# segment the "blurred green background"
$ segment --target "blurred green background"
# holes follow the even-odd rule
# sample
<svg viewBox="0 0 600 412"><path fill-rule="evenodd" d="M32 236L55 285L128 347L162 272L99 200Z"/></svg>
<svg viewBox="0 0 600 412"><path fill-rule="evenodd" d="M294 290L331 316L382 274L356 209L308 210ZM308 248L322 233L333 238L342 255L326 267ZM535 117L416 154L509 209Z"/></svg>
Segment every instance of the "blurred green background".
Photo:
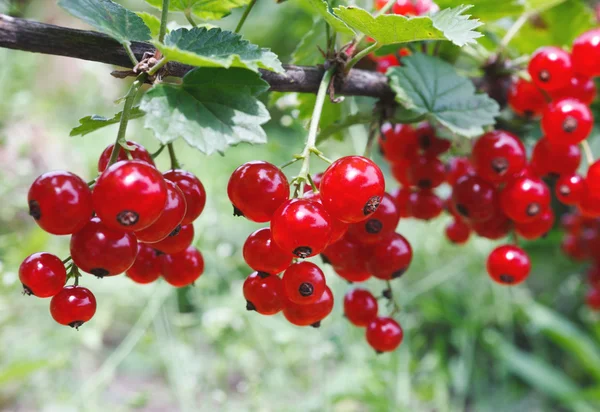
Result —
<svg viewBox="0 0 600 412"><path fill-rule="evenodd" d="M86 115L97 114L109 117L121 109L113 101L124 94L129 82L110 77L111 67L102 64L0 49L0 410L11 411L226 411L600 411L600 328L597 316L583 304L585 265L572 263L559 252L561 233L554 231L545 239L525 245L533 260L533 271L526 284L509 289L491 283L485 272L485 258L497 243L474 238L464 247L452 247L443 234L447 216L428 223L403 220L398 229L412 244L416 255L409 271L393 285L402 310L399 319L406 337L398 351L378 357L365 342L364 330L353 327L342 317L341 300L349 286L328 269L328 281L337 299L335 309L320 329L291 327L282 316L262 317L246 310L240 286L250 270L244 265L240 249L247 235L261 226L232 216L225 188L231 171L246 160L263 159L280 165L302 149L305 127L279 106L272 109L273 120L266 126L270 143L260 147L241 145L209 158L177 142L180 161L202 179L208 194L207 208L196 224L196 244L205 255L206 271L194 287L185 292L192 307L182 308L175 290L162 281L141 287L123 276L99 280L86 274L81 282L97 296L98 310L93 320L77 331L57 325L48 314L49 300L22 296L17 273L20 262L31 252L47 251L64 257L68 255L68 238L47 236L26 213L26 193L34 178L47 170L66 169L92 180L99 154L117 135L113 126L83 137L69 138L69 131ZM277 6L271 1L260 1L244 28L244 35L261 46L270 47L286 62L313 18L296 0ZM86 28L56 6L54 0L14 1L0 0L0 10L53 24ZM360 126L351 129L344 142L329 141L322 148L330 158L362 151L367 132ZM590 20L559 40L552 32L530 35L529 28L514 40L516 49L529 53L538 41L566 42L594 22ZM127 136L154 151L159 145L139 120L131 122ZM501 21L489 26L488 44L511 23ZM241 15L239 10L219 23L232 29ZM135 10L153 11L138 0L120 2ZM369 280L365 285L378 294L385 286ZM169 167L166 151L157 161L162 171ZM344 111L366 102L347 98ZM569 7L585 8L583 1L568 1ZM326 165L314 160L315 172ZM540 137L539 131L533 130L530 137ZM600 152L595 134L592 144Z"/></svg>

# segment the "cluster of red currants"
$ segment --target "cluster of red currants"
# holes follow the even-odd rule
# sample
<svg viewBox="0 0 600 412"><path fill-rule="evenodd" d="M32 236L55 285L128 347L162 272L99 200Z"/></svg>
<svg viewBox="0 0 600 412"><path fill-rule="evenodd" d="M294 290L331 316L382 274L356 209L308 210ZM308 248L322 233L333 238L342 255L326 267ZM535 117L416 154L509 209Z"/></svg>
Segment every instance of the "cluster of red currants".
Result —
<svg viewBox="0 0 600 412"><path fill-rule="evenodd" d="M290 199L290 184L281 170L272 164L260 161L249 162L236 169L229 180L228 195L234 207L234 214L259 223L270 222L270 227L261 228L250 235L244 244L243 255L246 262L254 271L244 282L243 291L248 310L254 310L263 315L272 315L281 311L287 320L294 325L319 327L320 323L332 310L334 297L319 266L309 261L293 261L321 254L324 260L332 265L339 275L350 282L361 282L372 276L387 280L398 277L406 271L412 258L412 250L407 240L395 232L400 216L390 195L386 193L384 177L378 166L368 159L360 156L347 156L333 162L323 174L308 178L312 186L299 197ZM362 291L354 300L352 293L347 296L346 314L353 324L367 327L367 341L380 352L394 350L402 341L402 328L390 317L378 317L376 302L364 297L370 292Z"/></svg>
<svg viewBox="0 0 600 412"><path fill-rule="evenodd" d="M96 309L96 300L91 291L79 285L80 269L99 278L125 273L135 282L143 284L154 282L161 275L171 285L179 287L191 284L202 274L204 267L203 256L192 244L194 229L192 223L203 211L207 195L200 180L191 173L184 170L174 169L162 174L155 167L152 157L142 145L128 141L129 151L119 147L113 163L109 165L115 145L108 146L100 157L98 164L99 177L89 184L73 173L62 171L44 173L34 181L28 193L29 213L43 230L54 235L70 235L70 257L62 261L55 255L48 253L35 253L25 259L19 270L19 277L26 294L44 298L51 297L50 310L52 317L60 324L78 327L92 318ZM75 279L74 285L64 286L70 277Z"/></svg>

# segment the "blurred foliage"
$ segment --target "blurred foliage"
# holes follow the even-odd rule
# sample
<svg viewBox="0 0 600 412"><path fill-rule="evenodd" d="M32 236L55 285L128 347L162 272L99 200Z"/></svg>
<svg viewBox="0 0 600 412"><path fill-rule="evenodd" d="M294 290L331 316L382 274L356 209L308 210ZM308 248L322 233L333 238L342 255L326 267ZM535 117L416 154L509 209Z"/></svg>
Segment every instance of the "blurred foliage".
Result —
<svg viewBox="0 0 600 412"><path fill-rule="evenodd" d="M272 121L265 126L270 142L262 146L240 145L227 150L225 156L206 157L177 141L181 163L201 178L209 194L207 208L197 223L195 244L204 252L207 270L187 295L197 310L181 314L175 291L163 282L143 287L122 276L100 280L87 275L82 281L98 296L97 316L78 332L55 324L48 313L48 301L21 296L17 272L21 260L32 252L44 250L66 257L69 239L50 236L39 230L27 215L25 202L28 185L43 171L66 168L88 179L95 177L96 161L103 148L114 140L116 126L107 127L86 136L68 137L80 118L93 114L109 117L121 109L113 100L124 94L128 83L109 76L110 66L0 49L0 230L0 411L138 411L434 411L591 411L600 409L600 328L597 316L583 307L583 265L570 262L559 252L560 232L553 232L545 239L525 245L532 257L533 271L526 285L508 289L491 284L485 272L484 259L496 243L475 238L462 248L452 247L442 235L447 218L428 223L403 220L398 230L413 244L415 255L410 271L393 285L403 311L399 319L405 330L405 340L397 352L377 357L364 341L363 331L343 320L340 303L348 286L330 271L326 273L337 300L335 310L320 329L291 327L281 316L263 317L246 311L240 287L247 272L239 250L248 234L260 226L232 216L225 189L230 172L245 160L264 159L280 165L301 149L305 133L302 116L278 103L271 107ZM312 28L314 17L302 2L291 0L277 6L271 1L260 1L243 30L252 42L271 49L287 62L304 34ZM542 13L552 34L544 37L527 24L512 44L515 55L532 51L540 41L567 43L582 26L580 14L565 22L568 13L584 4L571 0L562 4L564 15L552 9ZM0 8L38 20L76 27L84 27L46 0L10 2L0 0ZM322 149L331 158L362 151L367 133L364 124L344 130L345 141L330 139ZM487 24L482 45L492 50L511 22L504 19ZM137 119L131 123L127 136L156 151L158 144ZM365 99L348 99L334 117L364 109ZM458 67L472 67L474 56L487 56L484 48L464 57L452 52ZM539 128L525 129L516 126L530 146L540 135ZM156 11L140 1L128 0L122 4L156 15ZM222 21L224 28L234 28L242 12L238 10ZM371 280L366 285L377 293L384 287ZM168 164L165 153L157 161L163 171ZM597 130L591 145L600 154ZM347 2L369 7L369 1Z"/></svg>

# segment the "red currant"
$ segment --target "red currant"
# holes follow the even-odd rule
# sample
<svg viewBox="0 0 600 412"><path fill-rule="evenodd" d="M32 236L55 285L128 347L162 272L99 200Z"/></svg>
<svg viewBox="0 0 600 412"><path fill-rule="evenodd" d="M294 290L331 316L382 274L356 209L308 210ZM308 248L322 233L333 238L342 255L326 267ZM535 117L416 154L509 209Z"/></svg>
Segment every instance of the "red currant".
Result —
<svg viewBox="0 0 600 412"><path fill-rule="evenodd" d="M457 244L463 244L467 242L469 238L471 233L471 229L466 223L461 220L454 219L447 227L446 225L445 233L447 237L452 243Z"/></svg>
<svg viewBox="0 0 600 412"><path fill-rule="evenodd" d="M135 232L136 236L140 242L151 243L159 242L172 234L176 234L181 228L181 224L186 212L186 202L183 193L175 183L166 180L167 188L167 202L163 212L157 220L149 226L144 229Z"/></svg>
<svg viewBox="0 0 600 412"><path fill-rule="evenodd" d="M189 246L187 249L176 254L161 255L162 276L170 285L177 287L183 287L193 284L202 274L204 270L204 261L201 252L193 246Z"/></svg>
<svg viewBox="0 0 600 412"><path fill-rule="evenodd" d="M600 68L598 64L600 60L600 29L596 28L588 31L579 36L573 43L572 53L572 57L574 69L577 73L589 77L600 76Z"/></svg>
<svg viewBox="0 0 600 412"><path fill-rule="evenodd" d="M275 275L287 269L292 264L292 258L289 254L285 252L273 241L270 228L261 228L251 234L244 243L243 250L243 257L247 264L254 270L259 272L263 272Z"/></svg>
<svg viewBox="0 0 600 412"><path fill-rule="evenodd" d="M79 177L69 172L63 171L56 171L43 174L34 181L28 193L29 213L43 230L51 234L60 235L75 233L85 225L93 214L92 195L86 183Z"/></svg>
<svg viewBox="0 0 600 412"><path fill-rule="evenodd" d="M390 67L400 66L401 64L398 58L395 54L390 54L385 56L373 56L373 60L375 61L376 65L376 71L380 73L385 74Z"/></svg>
<svg viewBox="0 0 600 412"><path fill-rule="evenodd" d="M138 250L137 255L133 264L126 272L126 275L135 282L139 284L148 284L153 282L160 277L162 269L160 255L153 249L149 246L141 243L138 246Z"/></svg>
<svg viewBox="0 0 600 412"><path fill-rule="evenodd" d="M167 200L167 186L163 177L157 169L146 163L139 161L120 161L107 168L99 177L93 191L93 199L95 212L105 225L117 230L128 231L136 231L148 227L158 219L163 211Z"/></svg>
<svg viewBox="0 0 600 412"><path fill-rule="evenodd" d="M574 144L557 146L551 144L547 138L541 138L535 145L533 151L531 161L531 167L534 173L541 177L548 175L562 176L562 175L575 173L580 164L581 158L581 152L578 146Z"/></svg>
<svg viewBox="0 0 600 412"><path fill-rule="evenodd" d="M377 299L367 290L358 288L348 291L344 298L344 313L345 315L351 323L359 327L364 327L377 317L378 309Z"/></svg>
<svg viewBox="0 0 600 412"><path fill-rule="evenodd" d="M590 188L587 182L581 194L581 197L577 205L582 215L586 217L593 218L600 217L600 193L596 190Z"/></svg>
<svg viewBox="0 0 600 412"><path fill-rule="evenodd" d="M400 187L393 190L390 194L394 200L397 209L400 217L411 217L408 209L408 204L412 190L409 188L404 187Z"/></svg>
<svg viewBox="0 0 600 412"><path fill-rule="evenodd" d="M53 318L57 323L70 326L77 329L92 318L96 311L96 299L92 292L87 288L79 286L65 286L62 290L51 299L50 306L50 312Z"/></svg>
<svg viewBox="0 0 600 412"><path fill-rule="evenodd" d="M324 292L316 302L309 304L297 304L288 300L285 301L283 311L285 318L291 323L298 326L306 326L310 325L314 327L319 327L321 321L331 313L334 303L334 298L330 289L327 285Z"/></svg>
<svg viewBox="0 0 600 412"><path fill-rule="evenodd" d="M541 47L533 55L528 67L528 71L531 76L533 83L541 89L547 91L560 89L568 86L573 75L573 69L570 54L557 47Z"/></svg>
<svg viewBox="0 0 600 412"><path fill-rule="evenodd" d="M401 343L403 339L403 331L399 324L393 319L389 317L377 317L369 323L366 329L366 339L370 346L378 353L394 351Z"/></svg>
<svg viewBox="0 0 600 412"><path fill-rule="evenodd" d="M408 178L412 186L415 186L421 189L431 189L440 185L444 182L446 175L445 165L438 159L434 157L424 156L419 156L411 161L411 165L408 170Z"/></svg>
<svg viewBox="0 0 600 412"><path fill-rule="evenodd" d="M556 182L555 191L557 197L559 201L566 205L575 205L579 203L585 190L586 183L580 175L576 174L564 175Z"/></svg>
<svg viewBox="0 0 600 412"><path fill-rule="evenodd" d="M329 166L324 173L320 186L322 203L332 216L346 223L355 223L364 220L378 208L385 190L385 183L383 174L377 165L369 159L359 156L348 156L339 159Z"/></svg>
<svg viewBox="0 0 600 412"><path fill-rule="evenodd" d="M410 216L422 220L429 220L433 219L441 214L444 207L443 202L432 190L419 190L410 194L409 196L407 208Z"/></svg>
<svg viewBox="0 0 600 412"><path fill-rule="evenodd" d="M23 292L28 295L33 295L42 298L50 297L55 295L61 291L66 282L67 274L64 265L60 259L54 255L49 253L42 252L32 254L25 259L20 266L19 271L19 279L23 286Z"/></svg>
<svg viewBox="0 0 600 412"><path fill-rule="evenodd" d="M590 105L595 100L596 94L596 87L594 82L591 78L578 75L576 75L571 78L570 85L565 88L550 92L550 95L553 100L558 100L564 98L574 98L580 100L583 104Z"/></svg>
<svg viewBox="0 0 600 412"><path fill-rule="evenodd" d="M592 310L596 311L600 311L600 290L594 287L593 287L589 289L588 290L586 294L586 303L588 307Z"/></svg>
<svg viewBox="0 0 600 412"><path fill-rule="evenodd" d="M540 179L536 177L529 177L525 176L516 179L508 184L500 194L500 200L502 209L505 214L515 222L524 223L532 221L545 210L549 208L551 199L549 187Z"/></svg>
<svg viewBox="0 0 600 412"><path fill-rule="evenodd" d="M452 157L446 165L446 181L452 186L454 186L458 180L462 177L466 175L475 175L475 170L469 159L466 157Z"/></svg>
<svg viewBox="0 0 600 412"><path fill-rule="evenodd" d="M512 223L510 219L500 211L495 211L493 216L489 220L478 222L471 222L471 226L473 230L478 236L493 240L502 239L508 235L512 228Z"/></svg>
<svg viewBox="0 0 600 412"><path fill-rule="evenodd" d="M252 161L239 166L230 177L227 189L229 198L234 207L234 215L242 215L251 220L257 222L266 222L270 221L273 214L289 197L289 185L287 179L281 170L274 165L263 161Z"/></svg>
<svg viewBox="0 0 600 412"><path fill-rule="evenodd" d="M272 315L278 313L283 309L284 301L284 294L281 280L278 276L272 275L262 272L254 272L246 279L243 285L243 295L247 302L246 306L247 310L253 310L263 315Z"/></svg>
<svg viewBox="0 0 600 412"><path fill-rule="evenodd" d="M529 256L523 250L516 246L512 245L504 245L498 247L492 251L488 257L487 264L487 270L489 275L495 282L506 285L515 285L521 283L528 277L531 267Z"/></svg>
<svg viewBox="0 0 600 412"><path fill-rule="evenodd" d="M162 240L158 242L150 244L152 248L166 254L175 254L185 251L192 243L195 232L192 223L187 225L181 226L181 229L177 233L173 233Z"/></svg>
<svg viewBox="0 0 600 412"><path fill-rule="evenodd" d="M515 223L515 230L518 235L529 240L534 240L544 236L551 230L554 224L555 218L554 214L551 208L548 208L533 221L526 223Z"/></svg>
<svg viewBox="0 0 600 412"><path fill-rule="evenodd" d="M590 165L588 169L586 179L586 183L587 187L591 190L596 191L600 190L600 160L597 160Z"/></svg>
<svg viewBox="0 0 600 412"><path fill-rule="evenodd" d="M393 233L374 246L369 260L367 266L372 275L380 279L389 280L398 278L404 274L410 265L412 258L412 249L410 244L401 234Z"/></svg>
<svg viewBox="0 0 600 412"><path fill-rule="evenodd" d="M138 160L149 164L153 166L155 165L153 160L149 152L141 145L135 142L127 141L127 145L134 148L128 151L131 156L132 160ZM102 174L107 167L115 144L111 144L103 151L99 159L98 164L98 172ZM122 147L119 147L119 152L118 156L117 161L124 161L129 160L127 153Z"/></svg>
<svg viewBox="0 0 600 412"><path fill-rule="evenodd" d="M509 91L508 98L508 104L517 115L529 117L540 116L547 103L547 99L541 90L532 83L520 78L515 82L513 83Z"/></svg>
<svg viewBox="0 0 600 412"><path fill-rule="evenodd" d="M500 183L505 182L525 168L526 162L526 152L523 143L514 135L501 129L486 133L474 143L471 159L476 172L480 178L493 183Z"/></svg>
<svg viewBox="0 0 600 412"><path fill-rule="evenodd" d="M70 243L70 250L73 261L81 270L92 274L100 278L107 276L113 276L123 273L132 266L135 260L138 250L136 238L133 234L115 230L107 226L99 218L93 217L85 227L78 232L72 235Z"/></svg>
<svg viewBox="0 0 600 412"><path fill-rule="evenodd" d="M489 183L480 177L468 175L459 179L453 188L452 195L452 201L454 205L454 209L463 217L468 219L472 222L479 222L489 220L494 214L496 209L497 199L495 188Z"/></svg>
<svg viewBox="0 0 600 412"><path fill-rule="evenodd" d="M335 242L344 236L347 232L350 225L337 219L330 216L331 218L332 227L331 228L332 230L330 243ZM314 193L311 189L304 194L303 198L309 200L315 201L322 204L322 201L320 196L320 192Z"/></svg>
<svg viewBox="0 0 600 412"><path fill-rule="evenodd" d="M398 160L391 164L391 172L394 178L403 186L408 187L412 185L412 182L408 174L409 168L411 167L412 161L411 159L403 159L398 161Z"/></svg>
<svg viewBox="0 0 600 412"><path fill-rule="evenodd" d="M394 231L399 224L400 216L393 198L388 193L384 193L381 203L377 210L364 221L350 225L349 234L359 242L370 244L376 243Z"/></svg>
<svg viewBox="0 0 600 412"><path fill-rule="evenodd" d="M589 258L587 250L582 239L578 236L571 234L567 234L563 239L561 243L561 248L564 254L576 261L583 261Z"/></svg>
<svg viewBox="0 0 600 412"><path fill-rule="evenodd" d="M206 193L203 185L199 179L193 174L187 171L178 169L174 169L164 173L164 178L169 181L174 182L184 195L186 205L187 207L185 215L181 224L184 225L189 224L196 220L201 214L204 209L206 201Z"/></svg>
<svg viewBox="0 0 600 412"><path fill-rule="evenodd" d="M431 124L427 122L422 122L417 125L415 130L416 142L419 150L422 155L430 157L435 157L444 153L450 149L452 143L448 140L439 138L436 134L435 130Z"/></svg>
<svg viewBox="0 0 600 412"><path fill-rule="evenodd" d="M310 304L315 302L323 295L326 285L326 281L325 276L320 268L316 265L310 262L299 262L288 267L284 273L282 279L282 284L285 295L288 300L297 304Z"/></svg>
<svg viewBox="0 0 600 412"><path fill-rule="evenodd" d="M567 98L554 101L549 104L544 112L541 123L542 129L546 135L546 137L551 144L557 146L562 146L570 144L577 144L586 139L593 127L593 116L588 106L576 99Z"/></svg>
<svg viewBox="0 0 600 412"><path fill-rule="evenodd" d="M412 157L416 155L418 149L416 133L410 125L402 124L396 124L384 123L381 129L381 134L379 138L379 144L382 152L385 158L392 163L399 162Z"/></svg>
<svg viewBox="0 0 600 412"><path fill-rule="evenodd" d="M367 268L367 263L370 253L370 247L359 243L354 239L349 236L344 236L343 238L327 247L322 253L324 261L331 264L338 275L346 280L350 282L362 282L372 277Z"/></svg>

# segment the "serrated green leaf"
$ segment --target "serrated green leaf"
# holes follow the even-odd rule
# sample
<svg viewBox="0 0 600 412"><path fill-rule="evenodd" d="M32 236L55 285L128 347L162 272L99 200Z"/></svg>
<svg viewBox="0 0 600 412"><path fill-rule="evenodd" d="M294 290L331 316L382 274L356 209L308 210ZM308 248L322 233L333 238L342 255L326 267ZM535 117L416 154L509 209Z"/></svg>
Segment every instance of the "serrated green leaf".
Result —
<svg viewBox="0 0 600 412"><path fill-rule="evenodd" d="M119 123L123 112L119 112L111 118L107 118L102 116L96 115L87 116L80 119L79 120L80 125L72 129L69 136L84 136L101 128L111 125ZM143 117L146 114L138 107L133 107L130 113L130 120Z"/></svg>
<svg viewBox="0 0 600 412"><path fill-rule="evenodd" d="M229 146L243 142L256 143L266 143L266 135L261 126L270 119L267 109L255 96L267 90L269 86L259 75L251 71L238 68L225 69L215 68L197 68L185 75L181 85L167 84L158 84L151 88L143 98L140 107L146 112L145 127L152 130L157 138L164 144L171 142L181 137L190 145L207 154L222 152Z"/></svg>
<svg viewBox="0 0 600 412"><path fill-rule="evenodd" d="M325 127L323 127L317 137L317 144L322 142L350 127L355 125L364 124L370 124L373 120L373 115L365 113L357 113L347 116L340 120L334 122Z"/></svg>
<svg viewBox="0 0 600 412"><path fill-rule="evenodd" d="M311 5L325 20L335 31L344 34L352 36L356 33L343 21L337 16L333 13L326 0L305 0L305 2Z"/></svg>
<svg viewBox="0 0 600 412"><path fill-rule="evenodd" d="M131 41L147 41L151 39L151 33L149 29L141 18L133 12L110 0L59 0L59 5L71 14L80 19L104 33L114 38L122 44L127 44Z"/></svg>
<svg viewBox="0 0 600 412"><path fill-rule="evenodd" d="M228 31L223 31L219 28L208 29L203 27L196 27L190 30L183 28L175 30L165 37L164 44L157 42L153 43L168 60L175 61L194 66L207 67L239 67L257 71L260 67L280 73L284 70L277 56L268 49L260 48L244 39L238 34Z"/></svg>
<svg viewBox="0 0 600 412"><path fill-rule="evenodd" d="M152 14L145 12L135 12L144 22L151 32L151 37L158 37L160 30L160 19Z"/></svg>
<svg viewBox="0 0 600 412"><path fill-rule="evenodd" d="M469 15L462 15L470 6L461 6L456 8L443 10L431 17L425 16L408 18L402 15L386 14L375 17L365 10L354 6L338 7L334 9L336 15L350 26L376 40L380 45L404 43L427 40L449 40L459 46L471 43L475 43L475 39L481 37L481 33L473 30L482 24L477 20L471 20Z"/></svg>
<svg viewBox="0 0 600 412"><path fill-rule="evenodd" d="M494 21L506 17L512 17L520 15L524 10L524 6L521 0L504 0L500 1L496 0L471 0L466 2L473 6L469 11L470 14L476 18L486 21ZM442 9L459 6L465 4L465 0L436 0L436 4Z"/></svg>
<svg viewBox="0 0 600 412"><path fill-rule="evenodd" d="M169 4L169 11L178 12L189 12L202 19L209 20L215 20L220 19L230 14L233 9L245 6L250 3L251 0L171 0ZM160 9L162 8L162 0L145 0L149 4Z"/></svg>
<svg viewBox="0 0 600 412"><path fill-rule="evenodd" d="M300 65L315 65L323 62L324 58L319 51L318 47L325 51L327 41L325 28L326 22L321 18L316 18L312 27L302 38L298 44L291 57L292 59L290 63Z"/></svg>
<svg viewBox="0 0 600 412"><path fill-rule="evenodd" d="M499 115L499 105L486 94L476 94L476 89L469 79L459 76L451 65L437 58L419 53L403 58L403 66L389 69L387 75L390 80L390 85L396 94L396 100L414 115L424 115L431 120L437 121L458 135L469 137L474 137L483 133L483 127L495 124L494 118Z"/></svg>

